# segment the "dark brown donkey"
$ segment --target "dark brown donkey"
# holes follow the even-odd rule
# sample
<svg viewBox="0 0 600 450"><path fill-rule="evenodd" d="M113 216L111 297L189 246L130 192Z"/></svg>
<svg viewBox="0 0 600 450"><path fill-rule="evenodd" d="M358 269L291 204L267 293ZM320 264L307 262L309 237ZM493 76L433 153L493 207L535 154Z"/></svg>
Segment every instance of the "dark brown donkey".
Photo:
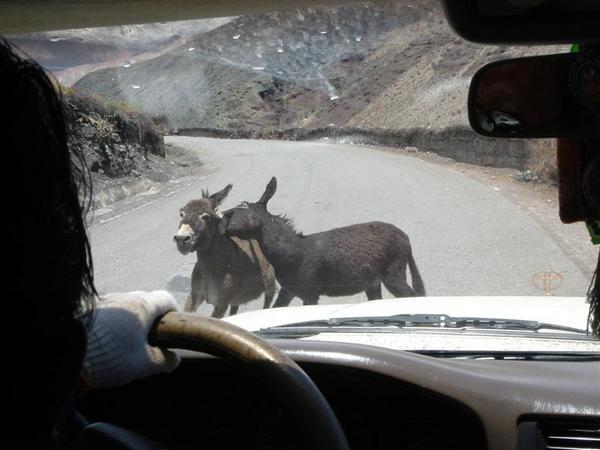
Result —
<svg viewBox="0 0 600 450"><path fill-rule="evenodd" d="M275 292L275 279L273 267L269 264L255 240L243 240L228 236L219 231L221 218L218 207L228 194L232 187L231 183L221 191L211 195L204 190L200 199L191 201L180 210L181 220L178 231L174 238L180 253L184 255L196 250L197 260L192 273L191 292L183 309L187 312L194 312L202 302L206 301L214 306L213 317L222 318L230 305L230 315L236 314L239 306L257 298L264 292L264 308L269 308Z"/></svg>
<svg viewBox="0 0 600 450"><path fill-rule="evenodd" d="M347 226L305 236L296 232L289 218L270 214L266 209L267 203L276 191L276 179L272 178L258 203L244 203L224 213L222 224L228 234L244 239L256 239L273 267L281 289L274 307L287 306L296 295L306 304L317 304L320 295L336 296L351 295L364 291L369 300L381 298L381 282L395 297L425 296L425 288L414 260L408 236L394 225L380 222L372 222ZM413 288L408 285L406 275L407 264L410 269Z"/></svg>

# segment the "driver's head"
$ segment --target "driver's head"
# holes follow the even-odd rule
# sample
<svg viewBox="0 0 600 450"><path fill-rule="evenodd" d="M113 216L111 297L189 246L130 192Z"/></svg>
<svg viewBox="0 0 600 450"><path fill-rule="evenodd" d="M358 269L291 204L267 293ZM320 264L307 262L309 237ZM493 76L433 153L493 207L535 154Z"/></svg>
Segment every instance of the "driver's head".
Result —
<svg viewBox="0 0 600 450"><path fill-rule="evenodd" d="M89 244L84 223L85 198L89 198L89 182L82 157L69 151L63 106L57 88L41 67L20 55L5 41L0 38L0 131L2 172L0 176L3 197L2 244L3 289L2 311L4 330L11 340L4 341L4 367L9 367L10 385L5 386L10 408L5 410L14 423L3 428L13 431L20 441L39 440L41 446L49 442L53 426L62 404L78 379L85 348L85 317L89 319L95 293Z"/></svg>

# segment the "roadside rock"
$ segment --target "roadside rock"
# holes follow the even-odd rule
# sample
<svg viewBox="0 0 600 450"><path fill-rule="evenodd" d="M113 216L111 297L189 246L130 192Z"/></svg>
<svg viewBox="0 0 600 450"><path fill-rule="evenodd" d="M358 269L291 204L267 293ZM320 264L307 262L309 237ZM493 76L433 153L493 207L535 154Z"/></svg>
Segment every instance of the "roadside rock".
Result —
<svg viewBox="0 0 600 450"><path fill-rule="evenodd" d="M112 178L122 177L137 173L143 173L148 167L148 156L153 155L164 158L165 154L163 137L157 133L152 122L141 114L131 110L127 110L126 107L108 106L93 98L83 97L68 93L65 97L66 114L69 128L69 145L78 149L83 155L92 173L99 174Z"/></svg>
<svg viewBox="0 0 600 450"><path fill-rule="evenodd" d="M93 189L93 208L97 209L124 198L145 191L169 180L195 173L202 164L197 156L171 146L165 146L163 137L154 121L125 104L106 104L96 99L77 95L67 92L64 96L65 110L69 132L69 146L75 149L83 156L91 174Z"/></svg>

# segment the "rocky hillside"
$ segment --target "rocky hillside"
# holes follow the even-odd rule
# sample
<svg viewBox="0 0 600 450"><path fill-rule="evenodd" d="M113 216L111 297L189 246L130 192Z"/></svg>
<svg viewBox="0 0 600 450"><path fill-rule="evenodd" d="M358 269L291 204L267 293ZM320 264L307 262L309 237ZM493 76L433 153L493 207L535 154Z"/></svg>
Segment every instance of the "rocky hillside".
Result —
<svg viewBox="0 0 600 450"><path fill-rule="evenodd" d="M125 105L105 104L95 99L67 93L65 97L66 113L70 131L69 136L69 145L78 148L83 154L92 173L112 178L122 177L130 175L138 175L144 172L150 155L165 157L163 138L158 133L153 124L147 117L131 109Z"/></svg>
<svg viewBox="0 0 600 450"><path fill-rule="evenodd" d="M166 155L163 138L151 120L144 115L123 104L106 103L90 97L83 97L67 90L64 96L65 111L69 130L69 146L76 148L83 155L91 173L94 195L94 207L98 208L148 188L156 178L168 179L172 168L173 155Z"/></svg>
<svg viewBox="0 0 600 450"><path fill-rule="evenodd" d="M345 76L385 43L387 33L424 19L429 13L429 7L413 8L399 2L388 5L368 5L334 8L308 8L239 17L220 27L197 36L182 47L131 67L102 70L85 77L74 86L80 91L134 103L147 113L166 115L175 127L253 128L301 126L313 120L341 95L339 83Z"/></svg>
<svg viewBox="0 0 600 450"><path fill-rule="evenodd" d="M235 18L221 26L198 35L187 43L160 56L131 67L101 70L88 75L75 85L79 91L134 103L145 113L165 115L173 126L230 129L267 129L301 127L343 126L386 129L435 128L466 124L466 93L470 77L479 66L499 57L532 53L531 49L482 47L464 42L449 29L437 1L424 0L411 4L400 2L327 8L306 8ZM549 49L537 48L536 54Z"/></svg>
<svg viewBox="0 0 600 450"><path fill-rule="evenodd" d="M495 59L563 51L567 48L550 47L496 47L475 45L462 40L448 27L438 1L422 0L416 2L396 2L322 8L303 8L234 18L220 26L197 35L181 46L133 66L99 70L84 77L74 86L79 92L131 103L147 114L164 116L173 127L186 128L184 132L238 137L313 138L323 137L344 138L349 136L354 141L428 149L459 160L488 165L536 170L546 176L555 172L553 148L544 142L494 140L478 137L468 128L466 108L469 79L478 68Z"/></svg>

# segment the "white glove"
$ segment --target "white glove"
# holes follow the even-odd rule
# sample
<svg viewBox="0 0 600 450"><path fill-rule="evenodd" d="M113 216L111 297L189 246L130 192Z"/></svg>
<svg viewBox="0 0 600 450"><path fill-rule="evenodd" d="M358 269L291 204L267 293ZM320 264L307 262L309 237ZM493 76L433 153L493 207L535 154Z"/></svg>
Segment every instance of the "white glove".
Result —
<svg viewBox="0 0 600 450"><path fill-rule="evenodd" d="M84 378L91 388L104 388L121 386L137 379L160 373L169 373L178 366L180 359L174 352L148 345L148 337L150 329L157 319L168 312L177 310L177 305L173 297L166 291L156 291L148 292L136 291L127 293L115 293L104 296L97 304L94 321L88 333L87 351L83 366Z"/></svg>

